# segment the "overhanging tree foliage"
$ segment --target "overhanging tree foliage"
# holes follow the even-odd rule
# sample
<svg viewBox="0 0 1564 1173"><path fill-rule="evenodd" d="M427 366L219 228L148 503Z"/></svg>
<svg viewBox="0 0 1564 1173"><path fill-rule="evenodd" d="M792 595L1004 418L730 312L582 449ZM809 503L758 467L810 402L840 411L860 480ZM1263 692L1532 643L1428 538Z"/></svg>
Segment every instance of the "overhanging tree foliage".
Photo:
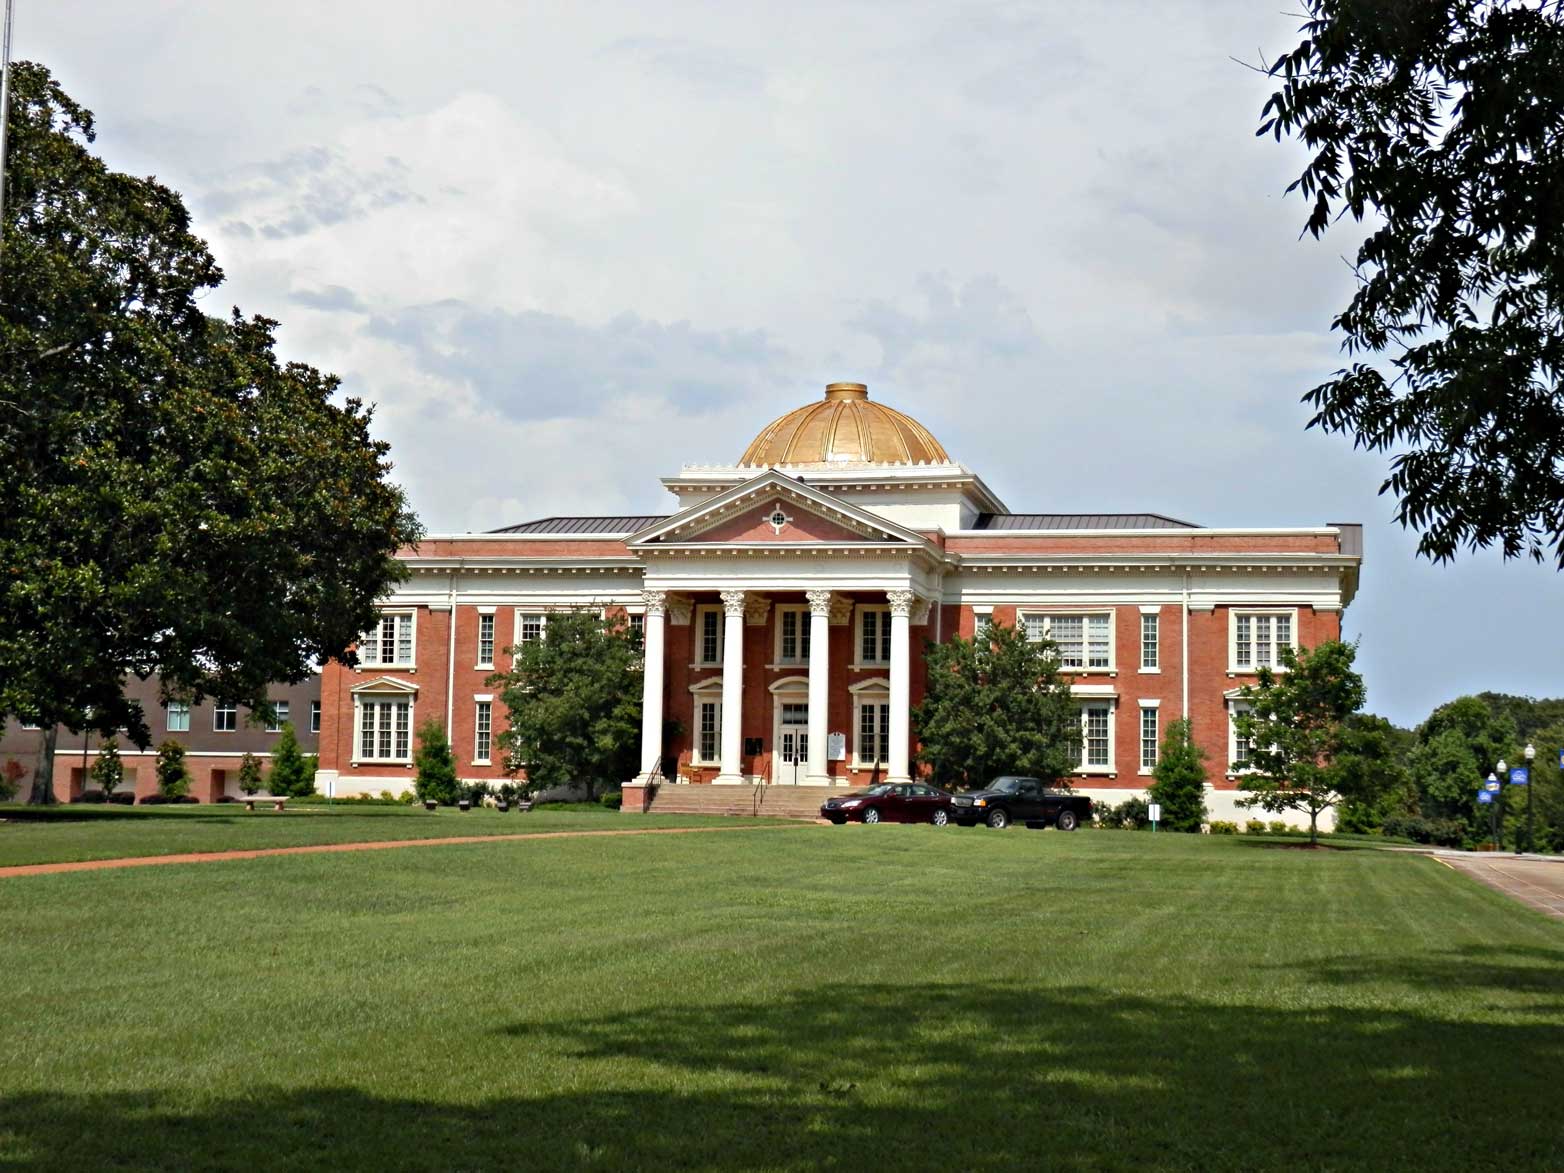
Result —
<svg viewBox="0 0 1564 1173"><path fill-rule="evenodd" d="M1204 764L1206 754L1191 738L1191 722L1186 717L1170 723L1160 745L1152 783L1148 789L1151 800L1161 806L1162 824L1169 831L1198 832L1206 820L1207 810L1204 797L1206 774Z"/></svg>
<svg viewBox="0 0 1564 1173"><path fill-rule="evenodd" d="M1352 668L1356 647L1339 641L1327 641L1312 649L1282 646L1278 651L1282 672L1260 667L1256 685L1243 687L1241 695L1250 707L1235 718L1236 734L1249 742L1248 762L1231 766L1242 774L1241 788L1251 795L1240 803L1274 812L1293 810L1309 815L1311 842L1318 840L1317 816L1346 799L1361 797L1373 778L1361 759L1345 756L1349 718L1362 706L1366 694L1361 676ZM1367 743L1352 743L1361 753Z"/></svg>
<svg viewBox="0 0 1564 1173"><path fill-rule="evenodd" d="M1071 696L1069 682L1060 673L1056 646L1050 641L1031 642L1015 626L990 623L971 641L957 637L949 642L925 644L927 678L925 697L912 716L920 747L917 759L931 766L936 783L966 788L984 785L1002 774L1017 774L1055 781L1077 770L1081 758L1081 717L1079 705Z"/></svg>
<svg viewBox="0 0 1564 1173"><path fill-rule="evenodd" d="M209 695L264 708L268 682L298 682L328 657L353 661L349 648L375 621L375 603L401 575L393 553L419 535L400 490L389 479L388 447L370 436L370 411L354 398L334 403L338 380L304 364L279 362L273 351L273 322L263 318L208 319L199 300L223 278L177 194L157 182L114 173L92 154L93 116L69 98L41 65L14 64L7 193L0 242L0 571L0 713L37 723L44 731L36 778L51 778L56 726L107 733L122 728L143 748L151 738L141 706L123 695L126 677L160 674L165 696L196 701ZM52 801L50 787L33 786L34 801Z"/></svg>
<svg viewBox="0 0 1564 1173"><path fill-rule="evenodd" d="M492 677L507 712L508 728L496 736L509 774L525 771L528 790L582 783L591 799L599 786L620 784L634 775L638 764L641 727L641 673L643 666L640 638L619 616L605 619L590 611L562 611L549 614L542 637L512 647L513 668Z"/></svg>
<svg viewBox="0 0 1564 1173"><path fill-rule="evenodd" d="M1383 490L1398 498L1397 519L1420 533L1420 552L1442 561L1462 549L1498 545L1506 556L1551 552L1564 567L1564 217L1564 0L1304 0L1303 42L1268 68L1284 85L1265 105L1259 133L1298 139L1313 153L1294 188L1313 202L1305 230L1318 238L1342 214L1376 225L1356 254L1357 292L1334 323L1348 355L1384 356L1390 370L1359 360L1305 396L1316 412L1310 425L1348 435L1365 448L1395 453Z"/></svg>

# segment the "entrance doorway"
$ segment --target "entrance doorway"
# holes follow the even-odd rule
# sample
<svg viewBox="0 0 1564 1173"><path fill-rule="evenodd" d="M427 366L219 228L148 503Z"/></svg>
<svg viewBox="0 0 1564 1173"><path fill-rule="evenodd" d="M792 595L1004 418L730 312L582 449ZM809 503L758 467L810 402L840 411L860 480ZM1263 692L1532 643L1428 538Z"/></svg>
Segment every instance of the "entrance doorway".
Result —
<svg viewBox="0 0 1564 1173"><path fill-rule="evenodd" d="M773 744L776 748L772 758L772 783L777 784L799 784L807 774L808 752L808 701L785 700L779 697L776 702L775 733Z"/></svg>

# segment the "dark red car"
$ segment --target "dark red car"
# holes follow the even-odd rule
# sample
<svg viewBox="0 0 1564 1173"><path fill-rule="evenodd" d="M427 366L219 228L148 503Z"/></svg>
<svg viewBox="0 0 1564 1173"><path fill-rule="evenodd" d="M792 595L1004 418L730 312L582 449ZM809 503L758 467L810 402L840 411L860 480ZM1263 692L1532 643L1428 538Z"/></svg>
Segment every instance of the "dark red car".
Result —
<svg viewBox="0 0 1564 1173"><path fill-rule="evenodd" d="M951 820L952 796L943 790L921 783L879 784L844 796L829 798L821 807L820 816L839 826L853 819L870 824L885 822L926 823L943 826Z"/></svg>

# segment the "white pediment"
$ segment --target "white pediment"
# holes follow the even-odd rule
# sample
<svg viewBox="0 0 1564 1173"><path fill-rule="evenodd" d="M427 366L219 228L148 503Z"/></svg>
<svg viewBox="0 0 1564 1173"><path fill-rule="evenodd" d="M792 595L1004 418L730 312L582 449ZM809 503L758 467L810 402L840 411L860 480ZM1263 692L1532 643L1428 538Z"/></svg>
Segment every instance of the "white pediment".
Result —
<svg viewBox="0 0 1564 1173"><path fill-rule="evenodd" d="M351 688L350 692L354 694L367 693L384 694L388 693L413 695L419 691L417 684L391 677L382 677L363 682Z"/></svg>

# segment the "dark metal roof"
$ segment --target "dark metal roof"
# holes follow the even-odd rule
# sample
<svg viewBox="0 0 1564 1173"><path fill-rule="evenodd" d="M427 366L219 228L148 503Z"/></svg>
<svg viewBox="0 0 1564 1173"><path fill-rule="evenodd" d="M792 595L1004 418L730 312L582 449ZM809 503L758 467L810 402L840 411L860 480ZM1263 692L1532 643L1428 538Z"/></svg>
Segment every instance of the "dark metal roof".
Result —
<svg viewBox="0 0 1564 1173"><path fill-rule="evenodd" d="M668 515L637 515L633 516L558 516L529 521L489 531L493 533L530 534L561 534L568 535L633 533L654 523L666 520Z"/></svg>
<svg viewBox="0 0 1564 1173"><path fill-rule="evenodd" d="M1001 514L985 513L978 516L972 528L980 530L1089 530L1190 529L1202 528L1195 524L1158 514L1146 513L1104 514Z"/></svg>

